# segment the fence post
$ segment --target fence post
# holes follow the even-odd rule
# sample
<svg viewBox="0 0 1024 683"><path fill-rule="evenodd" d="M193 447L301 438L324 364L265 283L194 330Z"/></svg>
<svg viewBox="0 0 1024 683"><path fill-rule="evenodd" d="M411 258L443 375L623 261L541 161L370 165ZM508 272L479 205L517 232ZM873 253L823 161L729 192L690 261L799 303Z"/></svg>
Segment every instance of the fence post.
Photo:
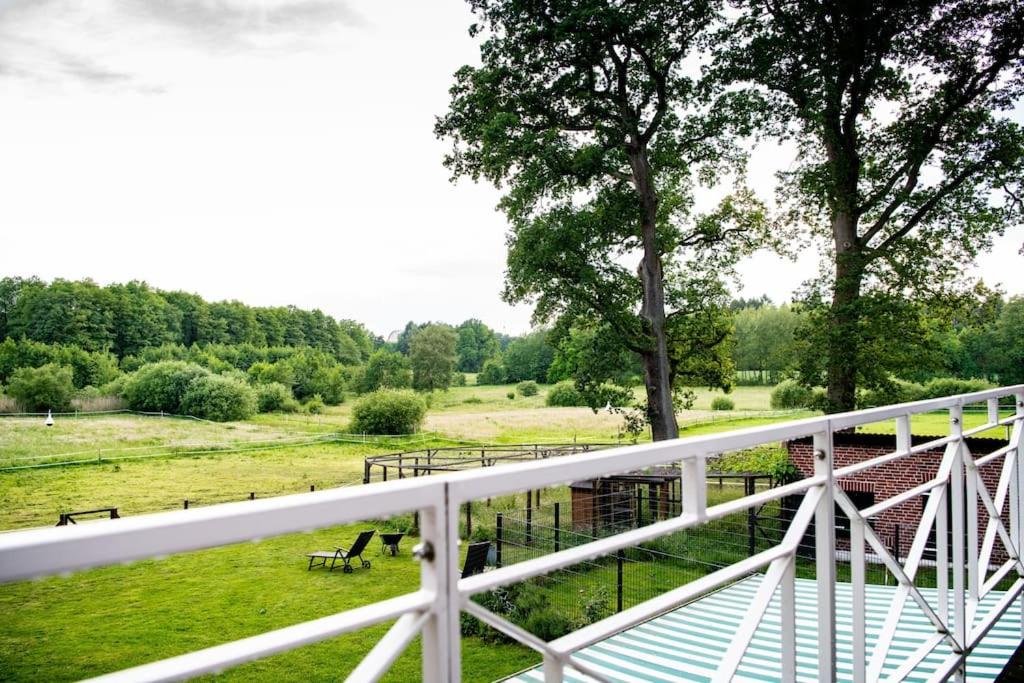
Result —
<svg viewBox="0 0 1024 683"><path fill-rule="evenodd" d="M364 473L363 484L370 484L371 470L371 466L368 460L364 460Z"/></svg>
<svg viewBox="0 0 1024 683"><path fill-rule="evenodd" d="M900 562L901 541L900 540L900 524L894 524L893 547L893 556L896 561Z"/></svg>
<svg viewBox="0 0 1024 683"><path fill-rule="evenodd" d="M459 506L448 501L447 484L437 487L436 502L421 510L423 522L421 542L419 549L421 589L433 592L436 597L429 616L422 629L422 680L426 683L459 683L461 677L460 656L459 599L456 570L459 558L458 542Z"/></svg>
<svg viewBox="0 0 1024 683"><path fill-rule="evenodd" d="M554 551L557 552L560 550L560 503L555 501L554 506Z"/></svg>
<svg viewBox="0 0 1024 683"><path fill-rule="evenodd" d="M835 552L833 448L833 436L830 422L827 431L814 434L815 476L825 476L824 494L818 504L815 514L815 554L816 562L818 629L818 680L834 683L836 679L835 620Z"/></svg>
<svg viewBox="0 0 1024 683"><path fill-rule="evenodd" d="M315 490L315 485L311 484L310 487L310 492L314 492Z"/></svg>
<svg viewBox="0 0 1024 683"><path fill-rule="evenodd" d="M623 567L624 551L620 549L616 552L617 570L617 612L621 612L623 609Z"/></svg>
<svg viewBox="0 0 1024 683"><path fill-rule="evenodd" d="M533 538L532 537L532 508L527 508L526 513L526 532L525 545L530 546L532 545Z"/></svg>
<svg viewBox="0 0 1024 683"><path fill-rule="evenodd" d="M636 488L636 526L639 527L643 525L642 513L643 503L643 492L641 486L638 484Z"/></svg>
<svg viewBox="0 0 1024 683"><path fill-rule="evenodd" d="M250 492L249 500L255 500L255 492Z"/></svg>
<svg viewBox="0 0 1024 683"><path fill-rule="evenodd" d="M472 535L472 520L471 501L466 501L466 540L470 539Z"/></svg>
<svg viewBox="0 0 1024 683"><path fill-rule="evenodd" d="M753 556L756 551L756 513L755 508L751 507L747 509L748 531L748 556ZM747 496L755 494L755 482L747 476L744 480L744 492Z"/></svg>
<svg viewBox="0 0 1024 683"><path fill-rule="evenodd" d="M187 499L184 500L184 505L183 509L187 510L188 508L189 510L189 500Z"/></svg>
<svg viewBox="0 0 1024 683"><path fill-rule="evenodd" d="M503 529L503 514L499 512L496 516L496 567L502 567L502 551Z"/></svg>

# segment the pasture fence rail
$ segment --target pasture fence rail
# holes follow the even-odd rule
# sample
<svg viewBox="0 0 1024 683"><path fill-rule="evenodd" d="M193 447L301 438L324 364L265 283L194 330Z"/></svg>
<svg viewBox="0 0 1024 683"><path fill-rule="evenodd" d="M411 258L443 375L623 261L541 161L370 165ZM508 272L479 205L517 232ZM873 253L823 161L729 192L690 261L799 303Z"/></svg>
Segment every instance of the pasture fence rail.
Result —
<svg viewBox="0 0 1024 683"><path fill-rule="evenodd" d="M141 516L78 527L30 530L0 536L0 582L10 582L419 511L421 539L414 552L421 566L420 587L405 594L326 617L102 676L105 681L175 681L210 673L385 622L395 622L348 677L354 681L377 681L415 638L422 635L422 678L429 683L458 682L461 676L460 616L463 611L543 655L545 682L559 683L568 668L600 682L611 680L608 671L575 655L579 651L757 570L765 574L711 680L731 680L777 591L780 595L781 679L797 680L796 600L795 579L801 541L814 520L814 573L817 590L815 643L801 643L816 650L819 680L836 681L836 549L834 507L838 503L850 518L853 674L855 682L879 680L905 604L914 603L932 625L934 635L891 676L902 679L941 644L948 652L928 680L964 679L967 656L1024 591L1024 569L1020 557L1024 479L1021 438L1024 427L1024 384L974 393L594 452L582 457L563 457L206 508ZM471 600L472 596L606 556L800 493L805 495L778 544L547 642ZM571 481L668 464L679 463L682 471L681 514L462 579L458 575L460 506L467 501L560 485ZM811 435L815 445L813 476L717 505L707 506L705 461L714 455ZM946 448L936 478L860 511L839 487L841 479L939 447ZM897 443L895 451L838 469L832 465L833 434L883 420L895 420ZM907 558L897 562L867 521L874 513L930 493ZM899 584L881 632L867 649L865 597L865 549L869 545ZM930 531L945 539L948 517L937 513L948 497L952 504L952 548L937 543L937 608L923 597L915 582ZM949 411L949 435L915 446L910 442L910 416L936 410ZM971 454L964 441L967 436L1002 425L1012 425L1010 442L987 454ZM987 423L966 431L962 426L964 404L985 403ZM991 609L980 615L979 600L1010 575L1017 576ZM999 462L1002 468L997 487L991 492L977 471L982 464ZM989 576L987 569L997 540L1009 557ZM1015 414L1001 419L998 400L1012 395ZM1001 519L1008 503L1008 526Z"/></svg>

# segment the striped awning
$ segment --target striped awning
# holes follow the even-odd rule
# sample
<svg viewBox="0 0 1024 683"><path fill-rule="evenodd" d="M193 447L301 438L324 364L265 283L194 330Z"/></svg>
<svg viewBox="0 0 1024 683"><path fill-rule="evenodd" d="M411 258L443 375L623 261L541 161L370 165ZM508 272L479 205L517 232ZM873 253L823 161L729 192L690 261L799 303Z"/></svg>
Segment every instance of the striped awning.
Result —
<svg viewBox="0 0 1024 683"><path fill-rule="evenodd" d="M754 597L763 577L757 574L580 651L576 656L615 681L709 681ZM998 676L1022 640L1020 602L1016 601L969 657L967 671L968 681L992 681ZM778 590L733 680L751 683L779 680L781 643ZM798 681L817 682L817 588L814 580L796 579ZM935 631L916 604L908 598L884 669L890 674ZM838 679L852 681L851 588L849 583L836 583ZM867 646L869 655L882 628L896 587L869 584L866 588L867 604ZM938 646L907 681L925 681L951 650L945 644ZM507 679L519 683L543 683L542 666ZM979 605L978 615L985 616L1003 594L992 590ZM593 680L566 669L565 681L581 682ZM936 589L921 589L922 594L935 607Z"/></svg>

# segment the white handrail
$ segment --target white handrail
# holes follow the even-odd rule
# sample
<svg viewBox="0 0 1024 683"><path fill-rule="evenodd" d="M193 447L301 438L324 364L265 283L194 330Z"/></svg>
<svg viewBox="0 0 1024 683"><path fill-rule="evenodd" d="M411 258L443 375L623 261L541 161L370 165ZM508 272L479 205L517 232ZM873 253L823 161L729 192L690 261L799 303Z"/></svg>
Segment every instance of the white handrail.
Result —
<svg viewBox="0 0 1024 683"><path fill-rule="evenodd" d="M22 531L0 535L0 583L149 558L418 511L421 517L421 581L419 591L313 621L109 675L104 680L160 681L184 679L301 646L340 633L396 618L398 622L376 649L385 665L368 662L356 670L358 680L374 680L419 632L424 636L423 679L432 682L460 680L459 615L472 595L543 574L717 519L794 493L807 492L807 505L793 524L815 518L818 595L818 655L820 680L835 680L835 572L834 503L840 503L851 519L855 650L871 657L871 667L855 663L854 678L859 681L877 679L897 621L891 616L872 653L865 650L863 609L865 541L899 580L898 608L908 596L921 607L937 632L913 657L922 659L944 641L957 649L941 668L962 679L967 652L1017 598L1024 600L1024 580L1019 580L979 622L975 616L977 600L995 585L985 574L995 541L1001 541L1010 560L998 569L1000 579L1015 569L1024 577L1020 551L1024 524L1024 473L1021 434L1024 429L1024 384L981 392L642 445L615 448L587 454L210 507L127 518L101 524ZM459 505L464 502L667 464L680 463L683 474L683 511L676 517L462 580L457 579ZM789 681L796 677L793 601L793 579L800 528L780 544L544 645L517 627L489 619L526 644L545 652L546 681L562 681L562 667L590 668L572 657L575 652L759 568L771 566L750 615L759 619L772 592L779 587L783 596L783 677ZM704 459L715 454L810 436L814 438L815 474L807 479L708 508L704 496ZM940 446L947 447L939 478L858 511L842 491L841 478ZM915 536L906 568L890 555L864 517L930 492L933 496ZM939 543L937 565L953 569L953 616L947 614L948 582L939 576L939 611L935 613L912 584L932 524L945 537L945 514L937 512L948 496L953 503L953 563L949 566L944 543ZM834 433L889 419L896 420L897 451L836 470L831 460ZM1011 444L975 458L966 447L965 437L983 429L962 430L962 406L987 402L988 426L1013 424ZM910 447L909 416L947 408L950 413L950 436ZM744 656L756 622L745 626L722 662L717 678L729 679ZM1004 458L998 489L989 493L978 466ZM996 401L1011 395L1015 402L1014 416L999 420ZM1009 530L1000 517L1009 498ZM979 515L987 525L981 540ZM975 547L964 547L968 535Z"/></svg>

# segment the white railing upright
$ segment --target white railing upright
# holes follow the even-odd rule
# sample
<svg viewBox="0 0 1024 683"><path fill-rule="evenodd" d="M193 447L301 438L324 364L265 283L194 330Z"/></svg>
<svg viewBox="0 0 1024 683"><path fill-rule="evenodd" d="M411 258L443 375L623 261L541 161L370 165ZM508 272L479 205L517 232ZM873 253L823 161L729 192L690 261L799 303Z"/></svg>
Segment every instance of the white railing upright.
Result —
<svg viewBox="0 0 1024 683"><path fill-rule="evenodd" d="M393 620L394 624L349 676L354 681L377 681L418 634L423 638L422 678L430 683L457 682L461 676L460 612L465 611L542 655L546 682L558 683L567 667L600 682L610 680L608 673L576 656L580 650L758 570L766 573L713 679L729 681L737 671L777 591L781 606L782 680L797 680L795 583L798 545L814 519L817 593L818 680L836 680L836 551L834 505L839 505L850 519L853 681L880 681L905 603L910 599L931 623L935 632L886 678L896 679L915 670L941 644L950 652L930 680L963 679L966 657L1017 599L1024 606L1024 566L1021 562L1024 477L1024 385L981 392L546 460L189 510L147 515L82 526L29 530L0 535L0 582L12 582L419 511L421 540L414 551L421 564L420 586L412 592L349 611L103 676L104 681L165 681L191 678ZM472 600L474 595L539 576L800 493L806 495L779 544L547 643ZM678 463L682 473L681 515L459 580L459 509L466 502L666 464ZM815 472L804 479L708 508L706 497L705 460L718 454L812 435ZM943 447L937 475L925 483L860 510L842 490L843 478ZM834 434L884 420L895 420L896 451L838 468L833 461ZM923 495L928 500L904 563L897 560L868 523L869 517ZM869 546L899 583L880 636L869 650L867 642L865 548ZM914 447L911 438L912 415L948 409L951 425L948 435ZM914 583L933 527L936 534L937 604L930 604ZM997 426L1013 426L1009 442L991 453L972 455L964 439ZM969 430L963 428L963 406L986 402L987 423ZM979 615L980 600L1012 577L1017 577L991 610ZM979 467L1001 461L998 487L989 492ZM998 400L1013 397L1013 415L1000 419ZM952 509L952 553L947 548L947 500ZM990 562L997 554L1007 558L989 575ZM1009 530L1001 521L1008 503Z"/></svg>

